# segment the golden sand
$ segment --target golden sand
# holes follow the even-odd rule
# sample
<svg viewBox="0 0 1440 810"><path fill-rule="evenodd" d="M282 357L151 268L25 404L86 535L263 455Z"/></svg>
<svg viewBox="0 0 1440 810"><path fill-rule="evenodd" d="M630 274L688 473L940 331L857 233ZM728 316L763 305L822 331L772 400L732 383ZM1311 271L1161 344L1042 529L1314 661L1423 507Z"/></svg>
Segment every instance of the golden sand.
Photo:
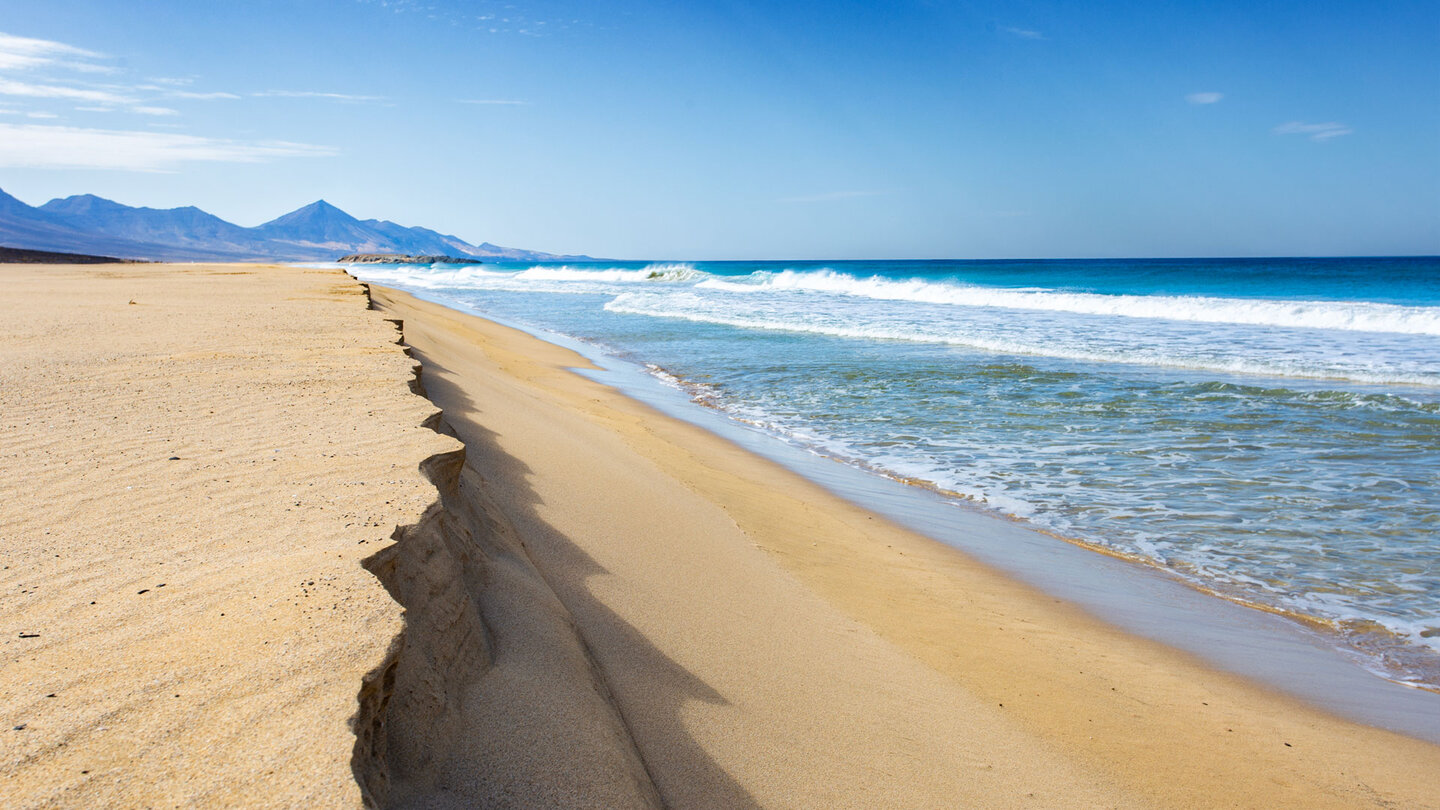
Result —
<svg viewBox="0 0 1440 810"><path fill-rule="evenodd" d="M0 724L0 807L355 807L360 800L350 763L354 738L349 726L361 677L380 660L400 626L400 610L359 561L387 543L395 524L415 521L436 495L416 464L455 443L418 426L435 408L406 388L413 363L394 342L399 334L342 272L273 267L144 265L71 267L0 265L5 310L0 328Z"/></svg>

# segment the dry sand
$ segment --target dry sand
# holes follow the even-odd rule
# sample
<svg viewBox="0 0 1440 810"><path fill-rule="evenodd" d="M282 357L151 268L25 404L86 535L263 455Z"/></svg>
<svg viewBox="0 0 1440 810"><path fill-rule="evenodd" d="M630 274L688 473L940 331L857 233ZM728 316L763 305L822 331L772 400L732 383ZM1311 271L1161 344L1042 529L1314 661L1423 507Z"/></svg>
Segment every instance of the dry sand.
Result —
<svg viewBox="0 0 1440 810"><path fill-rule="evenodd" d="M1440 747L1336 719L1107 625L850 504L693 426L679 423L567 370L584 359L521 333L386 290L372 291L384 313L369 311L360 286L336 271L236 266L0 267L8 310L0 336L0 807L277 806L376 805L402 807L1440 807ZM385 317L403 319L405 342L424 366L418 387L445 411L410 393L411 367Z"/></svg>
<svg viewBox="0 0 1440 810"><path fill-rule="evenodd" d="M395 524L414 522L436 496L416 465L455 442L418 426L435 408L407 388L413 363L395 343L398 334L348 277L337 271L237 266L0 266L0 613L0 807L355 807L361 796L351 772L351 718L362 676L379 662L400 626L400 609L359 562L387 542Z"/></svg>

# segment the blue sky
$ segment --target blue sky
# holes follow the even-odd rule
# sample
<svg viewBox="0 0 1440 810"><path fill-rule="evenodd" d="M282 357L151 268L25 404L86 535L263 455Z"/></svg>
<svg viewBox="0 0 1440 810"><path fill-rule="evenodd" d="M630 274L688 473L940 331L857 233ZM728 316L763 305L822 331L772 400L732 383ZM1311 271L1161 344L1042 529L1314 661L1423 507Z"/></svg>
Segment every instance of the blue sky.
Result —
<svg viewBox="0 0 1440 810"><path fill-rule="evenodd" d="M419 0L254 0L229 4L172 0L0 0L0 187L30 203L87 191L134 205L199 207L250 226L322 197L358 216L425 225L469 239L549 251L636 258L852 258L1440 254L1440 5L1433 2L674 2L510 2Z"/></svg>

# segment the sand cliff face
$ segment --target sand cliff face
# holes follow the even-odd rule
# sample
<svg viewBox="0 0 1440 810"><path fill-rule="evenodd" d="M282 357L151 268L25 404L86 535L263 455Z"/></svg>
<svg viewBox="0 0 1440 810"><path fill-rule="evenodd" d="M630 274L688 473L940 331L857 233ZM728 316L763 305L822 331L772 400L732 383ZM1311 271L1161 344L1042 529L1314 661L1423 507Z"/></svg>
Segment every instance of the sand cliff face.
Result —
<svg viewBox="0 0 1440 810"><path fill-rule="evenodd" d="M364 562L405 611L405 625L382 663L365 677L359 696L353 768L369 805L379 807L553 806L609 808L660 806L659 796L602 677L568 613L529 558L519 537L490 501L481 474L467 466L464 449L429 457L421 467L440 495L418 523L396 529L392 544ZM439 434L451 432L439 415L426 423ZM423 379L418 366L413 389L423 394Z"/></svg>

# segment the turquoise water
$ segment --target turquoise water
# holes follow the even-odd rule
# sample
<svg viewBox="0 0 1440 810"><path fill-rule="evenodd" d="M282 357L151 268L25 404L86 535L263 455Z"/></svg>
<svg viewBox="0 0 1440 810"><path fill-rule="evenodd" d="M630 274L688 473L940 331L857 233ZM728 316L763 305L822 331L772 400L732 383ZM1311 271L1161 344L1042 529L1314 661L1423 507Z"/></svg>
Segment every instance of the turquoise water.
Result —
<svg viewBox="0 0 1440 810"><path fill-rule="evenodd" d="M929 262L596 263L580 265L354 268L363 278L584 340L644 366L697 401L793 445L1028 521L1049 532L1151 562L1221 596L1330 622L1338 643L1393 680L1440 687L1440 259L1384 259Z"/></svg>

